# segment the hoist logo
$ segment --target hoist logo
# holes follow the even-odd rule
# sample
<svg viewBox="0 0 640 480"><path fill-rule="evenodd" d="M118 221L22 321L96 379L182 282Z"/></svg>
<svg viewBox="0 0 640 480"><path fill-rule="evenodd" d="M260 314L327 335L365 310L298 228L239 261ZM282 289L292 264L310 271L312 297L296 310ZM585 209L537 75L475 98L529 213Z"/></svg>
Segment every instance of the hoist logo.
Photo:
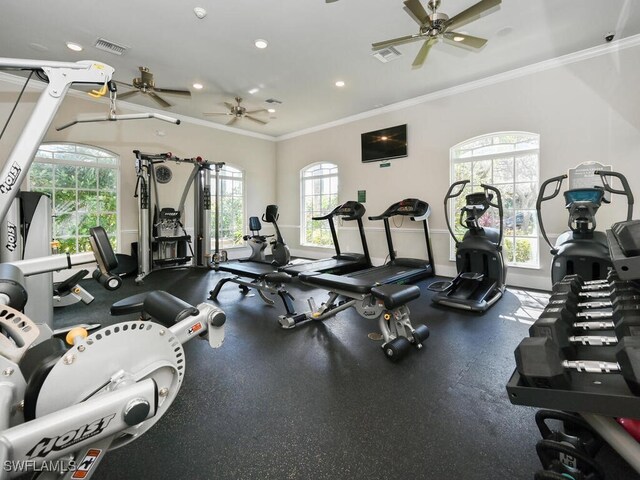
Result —
<svg viewBox="0 0 640 480"><path fill-rule="evenodd" d="M12 253L17 247L17 226L11 222L7 222L7 241L6 248Z"/></svg>
<svg viewBox="0 0 640 480"><path fill-rule="evenodd" d="M53 451L60 451L94 436L98 435L105 430L111 420L115 417L115 413L81 426L77 429L71 430L59 436L50 438L46 437L42 439L26 453L29 459L38 458L43 458Z"/></svg>
<svg viewBox="0 0 640 480"><path fill-rule="evenodd" d="M22 169L15 161L9 171L9 172L4 180L0 185L0 193L7 193L11 191L16 183L20 173L21 173Z"/></svg>

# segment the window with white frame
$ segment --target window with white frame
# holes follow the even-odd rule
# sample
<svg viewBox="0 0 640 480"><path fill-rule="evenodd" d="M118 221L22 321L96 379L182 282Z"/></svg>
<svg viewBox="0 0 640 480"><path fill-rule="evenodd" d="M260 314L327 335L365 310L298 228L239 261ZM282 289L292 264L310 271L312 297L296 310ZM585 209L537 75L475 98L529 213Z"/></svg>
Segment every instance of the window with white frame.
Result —
<svg viewBox="0 0 640 480"><path fill-rule="evenodd" d="M332 238L328 222L321 220L313 220L312 217L324 215L337 206L338 198L338 166L330 163L318 163L306 167L301 170L301 199L302 203L301 214L301 245L323 247L332 245Z"/></svg>
<svg viewBox="0 0 640 480"><path fill-rule="evenodd" d="M504 242L503 253L507 264L514 266L539 267L538 227L535 206L538 191L539 171L539 135L525 132L498 132L477 137L463 142L451 148L450 155L452 181L471 180L462 195L449 205L451 219L455 222L454 231L460 239L466 230L456 222L460 209L465 204L465 196L469 193L482 190L481 184L488 184L500 189L504 208ZM481 219L482 226L498 228L498 213L493 210Z"/></svg>
<svg viewBox="0 0 640 480"><path fill-rule="evenodd" d="M90 250L89 229L95 226L102 226L107 233L115 250L117 246L118 226L118 207L119 157L115 153L93 146L68 143L49 143L40 145L28 175L28 190L49 194L52 201L53 227L53 240L59 242L58 252L76 253Z"/></svg>
<svg viewBox="0 0 640 480"><path fill-rule="evenodd" d="M243 171L228 165L224 165L219 172L220 191L219 204L219 211L220 221L219 228L220 232L219 240L220 248L230 248L243 245L243 237L245 230L245 226L244 175ZM211 213L211 227L212 249L215 236L215 206L212 204ZM211 172L211 180L212 202L215 197L216 184L215 183L215 173Z"/></svg>

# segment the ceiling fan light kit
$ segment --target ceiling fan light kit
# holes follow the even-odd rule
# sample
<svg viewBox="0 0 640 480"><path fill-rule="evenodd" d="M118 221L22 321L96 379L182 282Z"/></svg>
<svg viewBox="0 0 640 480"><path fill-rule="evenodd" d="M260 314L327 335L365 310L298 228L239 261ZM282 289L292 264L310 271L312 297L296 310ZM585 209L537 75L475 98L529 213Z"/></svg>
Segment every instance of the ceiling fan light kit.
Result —
<svg viewBox="0 0 640 480"><path fill-rule="evenodd" d="M420 25L418 33L371 44L372 50L376 51L417 41L424 41L412 64L414 68L422 67L432 46L440 40L450 40L452 45L460 47L468 47L474 49L480 49L487 43L486 39L454 31L456 29L476 20L482 15L501 4L501 0L482 0L463 11L452 17L438 11L441 0L429 0L427 4L430 13L424 8L420 0L404 0L405 11Z"/></svg>

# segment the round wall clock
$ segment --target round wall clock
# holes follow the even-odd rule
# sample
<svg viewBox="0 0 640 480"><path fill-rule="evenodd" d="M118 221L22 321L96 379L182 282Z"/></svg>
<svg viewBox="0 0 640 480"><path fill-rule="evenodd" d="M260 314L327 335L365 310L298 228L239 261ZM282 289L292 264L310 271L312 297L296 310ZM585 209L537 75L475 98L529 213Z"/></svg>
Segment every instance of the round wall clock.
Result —
<svg viewBox="0 0 640 480"><path fill-rule="evenodd" d="M155 175L158 182L164 184L169 182L172 178L172 172L170 168L164 165L160 165L155 168Z"/></svg>

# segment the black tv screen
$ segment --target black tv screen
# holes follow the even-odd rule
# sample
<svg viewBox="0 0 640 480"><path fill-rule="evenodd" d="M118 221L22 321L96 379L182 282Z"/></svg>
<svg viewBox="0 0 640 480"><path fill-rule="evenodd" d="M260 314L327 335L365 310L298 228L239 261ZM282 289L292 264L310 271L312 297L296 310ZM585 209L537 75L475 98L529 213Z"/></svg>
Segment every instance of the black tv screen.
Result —
<svg viewBox="0 0 640 480"><path fill-rule="evenodd" d="M361 140L362 162L371 162L403 157L407 157L407 125L405 124L361 134Z"/></svg>

